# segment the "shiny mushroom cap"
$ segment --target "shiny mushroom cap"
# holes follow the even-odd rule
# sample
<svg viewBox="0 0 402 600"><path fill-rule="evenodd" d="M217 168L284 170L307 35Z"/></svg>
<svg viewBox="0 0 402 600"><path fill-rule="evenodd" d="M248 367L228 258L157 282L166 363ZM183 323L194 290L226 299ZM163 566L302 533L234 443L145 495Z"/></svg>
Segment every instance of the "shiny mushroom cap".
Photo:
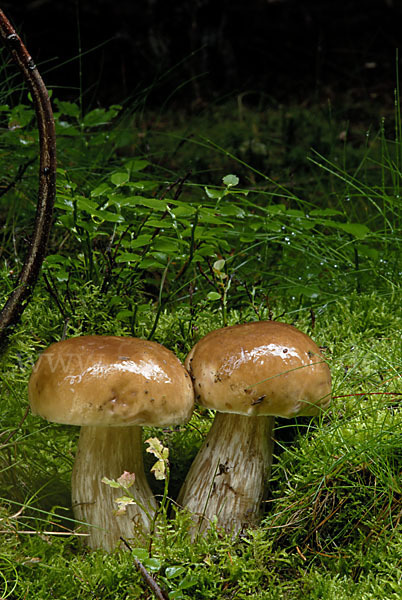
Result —
<svg viewBox="0 0 402 600"><path fill-rule="evenodd" d="M191 417L194 396L191 381L183 365L173 353L158 343L140 339L109 336L84 336L70 339L53 344L40 356L35 365L29 381L28 394L32 412L50 421L66 424L90 426L115 426L144 425L165 426L185 422Z"/></svg>
<svg viewBox="0 0 402 600"><path fill-rule="evenodd" d="M313 416L329 406L331 395L331 375L327 364L324 360L317 345L307 335L290 325L272 321L264 321L233 326L213 331L200 340L193 348L186 359L185 364L193 380L197 402L206 407L222 412L236 413L244 415L277 416L289 418L297 416Z"/></svg>

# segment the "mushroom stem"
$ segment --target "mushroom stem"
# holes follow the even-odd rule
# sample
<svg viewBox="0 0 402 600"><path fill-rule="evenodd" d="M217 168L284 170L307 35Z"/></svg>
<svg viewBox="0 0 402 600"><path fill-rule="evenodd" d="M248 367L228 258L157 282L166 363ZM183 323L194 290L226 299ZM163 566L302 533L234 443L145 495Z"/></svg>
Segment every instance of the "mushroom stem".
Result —
<svg viewBox="0 0 402 600"><path fill-rule="evenodd" d="M142 428L138 426L117 427L95 426L83 426L81 428L76 457L72 475L72 499L74 515L77 520L92 525L88 530L89 535L86 539L87 545L93 549L100 548L110 551L115 548L121 535L127 539L135 537L140 543L149 532L152 518L156 509L156 502L145 476L142 454ZM115 499L125 494L121 489L113 488L102 482L102 477L117 479L125 471L135 474L135 481L130 491L136 501L146 509L146 513L136 504L128 505L125 514L117 516L113 512L118 508Z"/></svg>
<svg viewBox="0 0 402 600"><path fill-rule="evenodd" d="M255 523L259 515L261 502L264 496L266 484L271 469L273 441L271 435L275 417L252 417L218 412L207 436L191 467L178 497L178 503L193 513L198 524L194 532L208 528L210 521L216 517L218 526L235 535L244 528Z"/></svg>

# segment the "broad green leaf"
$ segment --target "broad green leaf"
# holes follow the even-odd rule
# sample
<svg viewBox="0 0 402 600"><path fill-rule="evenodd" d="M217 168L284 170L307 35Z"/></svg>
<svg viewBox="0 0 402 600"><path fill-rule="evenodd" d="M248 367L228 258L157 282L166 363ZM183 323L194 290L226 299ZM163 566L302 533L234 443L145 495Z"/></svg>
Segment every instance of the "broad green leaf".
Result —
<svg viewBox="0 0 402 600"><path fill-rule="evenodd" d="M162 200L155 198L144 198L140 196L136 196L134 197L133 198L134 204L138 204L142 206L145 206L154 210L160 211L164 212L166 209L166 205L167 203L163 200Z"/></svg>
<svg viewBox="0 0 402 600"><path fill-rule="evenodd" d="M228 187L234 186L238 185L239 181L239 179L236 175L230 174L229 174L222 178L223 183Z"/></svg>
<svg viewBox="0 0 402 600"><path fill-rule="evenodd" d="M174 213L177 218L186 217L192 216L196 212L196 208L193 207L188 205L189 206L178 206L174 208Z"/></svg>
<svg viewBox="0 0 402 600"><path fill-rule="evenodd" d="M148 551L146 549L142 548L134 547L136 548L132 548L132 553L134 557L138 560L143 563L147 560L149 559Z"/></svg>
<svg viewBox="0 0 402 600"><path fill-rule="evenodd" d="M129 180L129 176L128 172L124 171L126 172L117 172L112 174L110 178L111 181L114 185L119 186L125 185L128 181Z"/></svg>
<svg viewBox="0 0 402 600"><path fill-rule="evenodd" d="M84 126L89 127L101 125L105 125L108 121L105 109L101 108L96 108L88 113L84 116L83 121Z"/></svg>
<svg viewBox="0 0 402 600"><path fill-rule="evenodd" d="M221 219L214 215L212 211L205 209L201 208L203 209L200 209L199 216L200 222L220 225L224 225L228 227L233 227L233 225L222 219Z"/></svg>
<svg viewBox="0 0 402 600"><path fill-rule="evenodd" d="M167 567L165 571L165 576L169 579L174 578L186 572L186 569L182 566L174 566L172 567Z"/></svg>
<svg viewBox="0 0 402 600"><path fill-rule="evenodd" d="M138 262L139 259L140 261L140 256L137 254L128 252L124 252L119 254L116 258L116 262L118 263L131 262Z"/></svg>
<svg viewBox="0 0 402 600"><path fill-rule="evenodd" d="M119 311L116 315L116 320L124 321L128 318L132 317L134 312L127 309L123 309L125 310Z"/></svg>
<svg viewBox="0 0 402 600"><path fill-rule="evenodd" d="M303 211L296 209L288 209L286 212L287 216L299 218L303 218L305 217L305 213Z"/></svg>
<svg viewBox="0 0 402 600"><path fill-rule="evenodd" d="M226 216L234 216L238 218L243 218L245 217L247 213L241 208L239 206L227 204L226 206L219 205L219 214L225 217Z"/></svg>
<svg viewBox="0 0 402 600"><path fill-rule="evenodd" d="M55 99L54 102L61 114L72 117L77 118L79 118L80 114L80 109L78 105L74 103L66 101L62 101L58 99Z"/></svg>
<svg viewBox="0 0 402 600"><path fill-rule="evenodd" d="M220 259L216 261L215 261L213 265L213 269L217 271L222 271L225 265L225 261L224 259Z"/></svg>
<svg viewBox="0 0 402 600"><path fill-rule="evenodd" d="M130 171L138 172L146 168L150 163L149 161L140 159L134 159L132 160L126 162L125 165Z"/></svg>
<svg viewBox="0 0 402 600"><path fill-rule="evenodd" d="M138 264L143 270L155 268L158 269L165 268L165 264L152 257L148 257L144 259Z"/></svg>
<svg viewBox="0 0 402 600"><path fill-rule="evenodd" d="M150 243L152 239L152 235L150 234L141 234L143 235L139 235L136 239L132 240L128 243L128 247L131 249L139 248L144 246Z"/></svg>
<svg viewBox="0 0 402 600"><path fill-rule="evenodd" d="M363 239L370 233L370 229L366 225L358 223L337 223L337 227L359 239Z"/></svg>
<svg viewBox="0 0 402 600"><path fill-rule="evenodd" d="M376 260L379 256L379 251L375 248L374 248L361 244L357 246L358 253L363 256Z"/></svg>
<svg viewBox="0 0 402 600"><path fill-rule="evenodd" d="M220 299L221 297L221 295L217 292L212 291L207 294L207 298L212 301L215 301Z"/></svg>
<svg viewBox="0 0 402 600"><path fill-rule="evenodd" d="M179 249L179 242L177 239L164 237L161 237L156 239L153 245L153 248L158 251L166 253L176 253Z"/></svg>
<svg viewBox="0 0 402 600"><path fill-rule="evenodd" d="M89 127L104 125L108 123L117 115L121 108L119 105L112 105L107 111L103 108L97 108L91 111L84 116L83 121L84 126Z"/></svg>
<svg viewBox="0 0 402 600"><path fill-rule="evenodd" d="M81 210L85 211L93 217L96 217L101 220L111 222L121 222L125 220L123 216L106 210L98 209L96 204L88 199L83 197L79 197L77 201L77 207Z"/></svg>
<svg viewBox="0 0 402 600"><path fill-rule="evenodd" d="M147 223L148 227L152 227L164 229L173 229L173 225L171 221L167 220L150 219Z"/></svg>
<svg viewBox="0 0 402 600"><path fill-rule="evenodd" d="M186 575L182 581L178 583L178 586L180 590L188 589L193 586L197 584L198 580L191 572Z"/></svg>
<svg viewBox="0 0 402 600"><path fill-rule="evenodd" d="M94 189L91 192L91 197L98 197L106 194L110 192L111 190L110 186L105 182L103 182Z"/></svg>
<svg viewBox="0 0 402 600"><path fill-rule="evenodd" d="M209 198L219 200L226 194L226 190L209 188L205 186L204 189L206 194Z"/></svg>
<svg viewBox="0 0 402 600"><path fill-rule="evenodd" d="M57 254L51 254L46 257L44 263L49 265L54 264L64 264L69 262L69 260L67 257Z"/></svg>
<svg viewBox="0 0 402 600"><path fill-rule="evenodd" d="M155 558L148 558L142 561L144 566L148 571L155 572L159 571L162 565L161 561L159 559Z"/></svg>
<svg viewBox="0 0 402 600"><path fill-rule="evenodd" d="M286 206L282 204L278 204L276 205L266 206L264 210L270 214L276 215L278 214L285 213L286 211Z"/></svg>

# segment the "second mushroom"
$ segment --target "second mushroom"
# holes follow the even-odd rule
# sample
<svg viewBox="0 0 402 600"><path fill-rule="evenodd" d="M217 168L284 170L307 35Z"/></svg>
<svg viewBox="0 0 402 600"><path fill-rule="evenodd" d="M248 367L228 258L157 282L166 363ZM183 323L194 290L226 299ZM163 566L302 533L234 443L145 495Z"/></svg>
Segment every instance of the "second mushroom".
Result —
<svg viewBox="0 0 402 600"><path fill-rule="evenodd" d="M272 430L275 415L286 418L317 415L329 406L331 393L331 378L329 369L317 346L310 337L291 325L272 321L264 321L233 326L211 332L199 341L190 352L185 363L193 381L197 403L217 411L213 424L189 471L178 498L178 503L193 513L199 529L205 529L214 518L218 526L233 534L256 522L259 512L271 466L273 449Z"/></svg>

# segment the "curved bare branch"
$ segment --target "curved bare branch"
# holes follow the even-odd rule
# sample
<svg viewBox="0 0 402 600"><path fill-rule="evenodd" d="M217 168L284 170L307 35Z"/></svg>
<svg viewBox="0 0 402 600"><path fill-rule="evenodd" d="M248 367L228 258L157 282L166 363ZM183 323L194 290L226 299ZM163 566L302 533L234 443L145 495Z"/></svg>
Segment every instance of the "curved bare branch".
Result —
<svg viewBox="0 0 402 600"><path fill-rule="evenodd" d="M2 10L0 10L0 36L23 75L32 96L36 114L39 133L40 155L38 200L33 234L29 246L28 252L15 289L11 294L0 313L0 345L3 345L11 327L17 323L30 298L44 258L51 225L55 192L56 170L56 140L53 114L47 90L35 64L23 43Z"/></svg>

